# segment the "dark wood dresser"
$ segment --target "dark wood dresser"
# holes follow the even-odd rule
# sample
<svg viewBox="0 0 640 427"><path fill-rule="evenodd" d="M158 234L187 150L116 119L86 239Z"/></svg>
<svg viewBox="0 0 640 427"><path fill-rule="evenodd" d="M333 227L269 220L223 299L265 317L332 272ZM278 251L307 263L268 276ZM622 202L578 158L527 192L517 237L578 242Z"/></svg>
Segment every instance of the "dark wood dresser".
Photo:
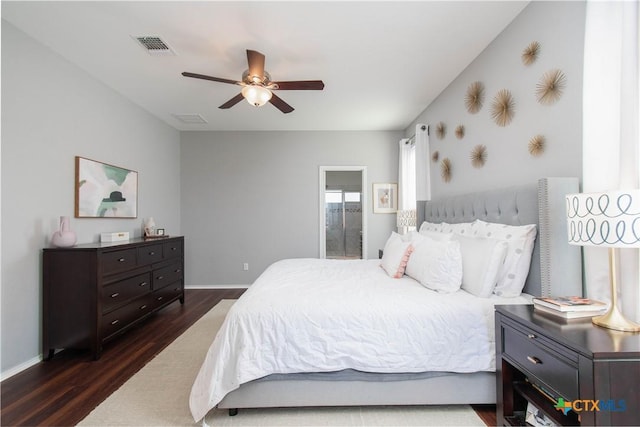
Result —
<svg viewBox="0 0 640 427"><path fill-rule="evenodd" d="M497 425L525 425L525 415L528 404L532 404L557 425L587 425L591 426L610 425L640 425L640 334L611 330L593 325L590 318L566 321L535 311L532 305L497 305L496 310ZM558 406L568 408L564 412Z"/></svg>
<svg viewBox="0 0 640 427"><path fill-rule="evenodd" d="M48 248L43 250L43 354L50 360L56 349L71 348L89 348L96 359L100 357L103 343L121 333L154 312L177 300L184 304L184 237L168 237L166 238L145 240L140 238L122 242L82 244L69 248Z"/></svg>

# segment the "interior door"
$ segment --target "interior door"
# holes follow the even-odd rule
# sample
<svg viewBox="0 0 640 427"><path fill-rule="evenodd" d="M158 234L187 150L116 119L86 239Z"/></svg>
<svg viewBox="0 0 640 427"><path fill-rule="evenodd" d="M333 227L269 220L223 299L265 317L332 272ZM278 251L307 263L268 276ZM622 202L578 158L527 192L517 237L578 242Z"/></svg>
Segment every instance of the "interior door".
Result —
<svg viewBox="0 0 640 427"><path fill-rule="evenodd" d="M364 210L366 195L364 184L366 180L366 169L362 167L321 167L320 204L320 237L321 245L320 258L347 259L357 259L366 258L366 216Z"/></svg>

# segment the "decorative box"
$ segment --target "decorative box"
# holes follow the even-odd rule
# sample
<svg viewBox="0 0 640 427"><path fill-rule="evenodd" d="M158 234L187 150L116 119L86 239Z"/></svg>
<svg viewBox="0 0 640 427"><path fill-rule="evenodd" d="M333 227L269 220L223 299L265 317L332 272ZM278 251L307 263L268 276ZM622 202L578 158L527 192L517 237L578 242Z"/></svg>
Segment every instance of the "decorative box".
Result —
<svg viewBox="0 0 640 427"><path fill-rule="evenodd" d="M107 233L101 233L101 242L110 242L125 241L129 240L129 232L109 232Z"/></svg>

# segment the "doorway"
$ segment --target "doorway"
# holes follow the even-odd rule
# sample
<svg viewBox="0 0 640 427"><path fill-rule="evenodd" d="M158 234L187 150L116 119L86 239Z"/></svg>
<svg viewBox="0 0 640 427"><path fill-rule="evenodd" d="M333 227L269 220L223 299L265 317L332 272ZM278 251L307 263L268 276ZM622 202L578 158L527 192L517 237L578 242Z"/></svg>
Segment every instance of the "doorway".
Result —
<svg viewBox="0 0 640 427"><path fill-rule="evenodd" d="M334 259L366 259L366 215L365 210L366 204L366 167L360 166L349 167L339 166L322 166L320 170L320 257Z"/></svg>

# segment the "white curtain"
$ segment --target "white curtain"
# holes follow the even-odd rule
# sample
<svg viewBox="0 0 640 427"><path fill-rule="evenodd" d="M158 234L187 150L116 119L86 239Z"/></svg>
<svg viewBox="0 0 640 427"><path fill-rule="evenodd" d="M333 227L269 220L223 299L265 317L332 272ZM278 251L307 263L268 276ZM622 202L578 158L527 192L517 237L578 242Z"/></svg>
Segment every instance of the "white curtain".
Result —
<svg viewBox="0 0 640 427"><path fill-rule="evenodd" d="M401 139L399 143L399 194L398 209L401 210L415 209L416 203L416 176L415 145L408 139Z"/></svg>
<svg viewBox="0 0 640 427"><path fill-rule="evenodd" d="M583 192L599 192L616 189L640 188L640 138L638 123L640 118L639 63L639 13L638 2L613 2L589 1L587 5L585 34L583 120ZM640 251L636 249L621 249L619 254L620 264L620 301L623 313L633 320L640 321ZM587 296L598 299L609 300L609 271L607 248L585 247L585 272Z"/></svg>
<svg viewBox="0 0 640 427"><path fill-rule="evenodd" d="M401 139L399 142L399 152L398 203L398 219L397 223L398 227L398 232L402 234L406 233L411 228L402 224L402 215L408 215L411 210L415 211L416 205L416 153L415 144L408 139Z"/></svg>
<svg viewBox="0 0 640 427"><path fill-rule="evenodd" d="M428 126L423 124L417 124L415 131L416 161L416 194L417 200L431 200L431 195L430 165L429 142L429 137Z"/></svg>

